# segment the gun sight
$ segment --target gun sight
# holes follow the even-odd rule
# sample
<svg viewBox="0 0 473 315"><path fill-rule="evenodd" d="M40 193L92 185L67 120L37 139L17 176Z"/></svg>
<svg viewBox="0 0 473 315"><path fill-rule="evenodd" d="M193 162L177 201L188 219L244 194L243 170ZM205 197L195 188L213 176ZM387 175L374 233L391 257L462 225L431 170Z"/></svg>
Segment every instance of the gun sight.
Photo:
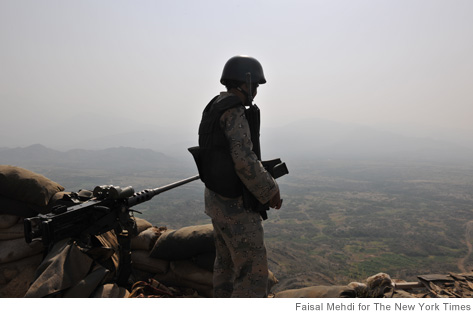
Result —
<svg viewBox="0 0 473 315"><path fill-rule="evenodd" d="M120 188L119 186L107 185L103 185L101 186L97 186L94 188L93 195L96 198L101 200L104 199L111 199L113 200L118 199L122 199L127 198L133 196L134 192L134 189L130 186L128 186L124 188Z"/></svg>

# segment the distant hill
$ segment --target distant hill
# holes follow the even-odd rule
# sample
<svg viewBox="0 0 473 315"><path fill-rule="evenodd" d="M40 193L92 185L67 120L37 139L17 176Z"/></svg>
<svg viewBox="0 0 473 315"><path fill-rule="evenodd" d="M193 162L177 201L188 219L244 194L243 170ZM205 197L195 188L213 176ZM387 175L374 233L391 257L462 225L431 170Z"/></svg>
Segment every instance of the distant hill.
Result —
<svg viewBox="0 0 473 315"><path fill-rule="evenodd" d="M89 150L79 149L69 150L64 152L51 149L39 144L35 144L27 147L21 147L8 149L4 148L0 151L0 163L22 166L37 165L46 166L63 167L73 169L93 169L114 170L121 169L129 171L140 171L161 169L179 167L179 162L173 158L149 149L140 149L125 147L118 147L99 150Z"/></svg>
<svg viewBox="0 0 473 315"><path fill-rule="evenodd" d="M263 124L261 131L261 143L263 159L271 159L277 157L284 159L311 159L315 158L354 159L380 159L441 160L452 159L469 160L473 159L473 147L458 145L454 141L438 140L434 133L421 137L407 131L403 134L352 123L342 123L313 118L309 118L277 127ZM118 133L104 129L82 130L48 137L38 132L37 136L29 135L28 139L43 139L38 142L50 148L59 149L65 151L56 151L35 145L28 147L13 149L5 148L9 143L0 143L0 158L10 158L31 161L37 160L52 161L56 163L78 163L82 165L90 165L85 160L89 158L96 160L91 164L96 165L101 163L107 167L107 156L112 155L112 160L126 167L132 156L138 162L153 165L157 162L171 162L176 157L189 167L194 162L186 148L197 145L198 137L195 125L180 129L163 126L130 126ZM80 134L80 137L71 137L70 134ZM86 149L84 151L74 150L76 148ZM70 159L70 161L61 161L61 159Z"/></svg>

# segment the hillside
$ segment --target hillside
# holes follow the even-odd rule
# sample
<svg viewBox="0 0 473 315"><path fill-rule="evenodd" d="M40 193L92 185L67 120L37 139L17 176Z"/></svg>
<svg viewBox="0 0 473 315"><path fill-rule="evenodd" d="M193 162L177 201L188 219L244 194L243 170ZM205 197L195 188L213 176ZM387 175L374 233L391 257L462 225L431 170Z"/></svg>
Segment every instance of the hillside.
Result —
<svg viewBox="0 0 473 315"><path fill-rule="evenodd" d="M265 120L262 121L261 132L263 158L268 159L281 156L286 159L317 158L350 159L356 158L361 159L375 158L380 159L393 158L404 158L436 160L442 159L471 160L473 156L473 143L467 132L452 133L440 128L424 130L418 126L379 126L375 127L351 123L345 123L313 118L307 118L276 126ZM73 119L55 122L54 126L45 126L45 129L26 131L17 137L15 142L8 141L10 137L5 137L0 144L0 151L5 151L1 147L26 147L38 142L50 148L66 151L78 148L93 151L101 151L107 148L127 148L148 149L181 159L184 163L190 160L187 148L196 145L198 138L198 121L193 125L180 128L170 125L140 125L121 118L116 121L111 117L89 116L87 129L82 125L70 125ZM123 126L119 132L102 128L106 123ZM66 133L58 133L57 130L70 130Z"/></svg>
<svg viewBox="0 0 473 315"><path fill-rule="evenodd" d="M270 211L268 220L264 222L270 267L280 281L275 290L293 289L316 284L331 285L359 281L379 272L385 272L395 278L413 281L421 274L469 272L473 265L470 229L473 218L473 165L469 163L456 163L432 162L395 159L387 160L315 159L288 163L290 174L279 180L284 204L280 211ZM132 185L136 190L161 186L196 174L193 168L176 167L177 162L154 152L140 149L123 148L98 151L84 151L75 157L88 167L81 166L78 162L68 164L64 161L54 160L54 156L61 158L74 151L62 153L39 146L0 151L0 159L41 173L65 186L67 190L92 189L97 185L108 184L123 186ZM209 219L203 212L203 186L201 182L194 182L163 194L136 208L143 213L139 216L158 226L173 228L210 223ZM18 159L11 152L25 154L25 149L38 158ZM148 169L140 168L131 157L139 157ZM12 160L6 160L6 153L11 154ZM114 161L104 167L104 161Z"/></svg>
<svg viewBox="0 0 473 315"><path fill-rule="evenodd" d="M388 273L393 277L413 281L418 274L467 271L471 269L472 261L468 247L471 239L468 222L473 220L472 167L408 162L379 162L315 161L283 181L283 191L290 196L284 211L272 212L271 220L266 225L268 243L273 244L275 262L286 274L299 273L299 279L312 277L321 282L334 284L353 279L363 279L380 271ZM278 264L278 259L286 256L292 263Z"/></svg>

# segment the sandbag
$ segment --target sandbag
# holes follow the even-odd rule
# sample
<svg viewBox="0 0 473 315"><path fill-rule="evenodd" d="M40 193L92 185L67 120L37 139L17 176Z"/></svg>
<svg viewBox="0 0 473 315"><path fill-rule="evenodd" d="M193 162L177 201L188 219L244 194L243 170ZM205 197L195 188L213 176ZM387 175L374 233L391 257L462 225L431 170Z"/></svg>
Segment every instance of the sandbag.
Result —
<svg viewBox="0 0 473 315"><path fill-rule="evenodd" d="M140 249L148 251L151 250L159 236L164 232L159 228L151 226L147 229L143 231L136 236L131 239L131 248L132 250L136 249Z"/></svg>
<svg viewBox="0 0 473 315"><path fill-rule="evenodd" d="M190 259L193 263L199 267L209 271L213 272L215 259L216 257L216 253L214 252L210 252L212 253L204 253L194 256Z"/></svg>
<svg viewBox="0 0 473 315"><path fill-rule="evenodd" d="M208 286L213 286L213 273L197 266L191 262L187 260L182 260L178 261L174 261L170 262L170 269L179 277L186 280Z"/></svg>
<svg viewBox="0 0 473 315"><path fill-rule="evenodd" d="M5 285L14 279L24 270L30 267L35 270L37 269L41 262L43 258L43 254L35 254L37 255L27 257L19 260L7 263L0 264L0 285Z"/></svg>
<svg viewBox="0 0 473 315"><path fill-rule="evenodd" d="M185 227L172 232L162 234L156 242L150 254L150 257L164 259L171 261L187 259L199 254L204 253L215 252L215 247L213 233L213 227L211 223L206 225L202 225Z"/></svg>
<svg viewBox="0 0 473 315"><path fill-rule="evenodd" d="M21 222L14 225L9 228L5 229L0 229L0 241L3 240L10 240L17 239L21 238L24 239L24 225L22 221Z"/></svg>
<svg viewBox="0 0 473 315"><path fill-rule="evenodd" d="M94 293L91 297L96 298L125 298L129 297L130 293L126 288L120 287L115 283L109 283L98 287Z"/></svg>
<svg viewBox="0 0 473 315"><path fill-rule="evenodd" d="M13 226L19 221L20 217L16 215L5 214L1 214L3 215L0 215L0 229L7 229Z"/></svg>
<svg viewBox="0 0 473 315"><path fill-rule="evenodd" d="M333 298L350 297L355 298L356 294L354 290L347 286L313 286L309 287L298 289L287 290L276 293L274 297L277 298Z"/></svg>
<svg viewBox="0 0 473 315"><path fill-rule="evenodd" d="M28 203L16 200L2 196L0 196L0 214L8 214L26 218L36 216L40 211L44 211L44 207L42 207Z"/></svg>
<svg viewBox="0 0 473 315"><path fill-rule="evenodd" d="M46 208L52 196L58 192L64 190L64 187L42 175L36 173L23 168L9 165L0 165L0 195L16 200L25 202Z"/></svg>
<svg viewBox="0 0 473 315"><path fill-rule="evenodd" d="M5 285L0 286L0 298L18 298L23 297L27 291L30 284L34 279L35 273L37 266L33 265L27 265L12 279Z"/></svg>
<svg viewBox="0 0 473 315"><path fill-rule="evenodd" d="M23 258L35 255L41 253L43 250L43 244L39 242L33 242L29 244L23 239L15 239L13 240L8 240L0 241L0 264L2 264L22 259Z"/></svg>
<svg viewBox="0 0 473 315"><path fill-rule="evenodd" d="M149 228L153 226L151 223L144 219L140 218L135 218L135 220L137 227L137 232L138 234Z"/></svg>
<svg viewBox="0 0 473 315"><path fill-rule="evenodd" d="M154 273L159 273L163 274L169 271L169 261L160 259L154 258L149 257L149 252L145 250L134 250L131 255L132 261L132 267L144 271Z"/></svg>

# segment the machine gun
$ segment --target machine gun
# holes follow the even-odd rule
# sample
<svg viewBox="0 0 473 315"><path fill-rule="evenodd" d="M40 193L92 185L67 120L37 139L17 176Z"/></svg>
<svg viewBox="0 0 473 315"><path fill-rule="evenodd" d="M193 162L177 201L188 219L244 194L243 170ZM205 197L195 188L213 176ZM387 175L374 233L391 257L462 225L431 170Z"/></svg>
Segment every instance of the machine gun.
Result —
<svg viewBox="0 0 473 315"><path fill-rule="evenodd" d="M146 189L136 193L131 186L123 188L111 185L97 186L93 192L93 198L80 204L68 207L64 206L54 207L51 213L38 215L24 220L25 239L28 244L34 241L42 241L46 250L50 250L55 243L66 238L72 238L87 244L92 235L99 235L112 230L116 232L120 250L120 258L117 283L126 285L131 269L131 253L130 248L131 238L136 232L136 225L131 207L147 201L161 193L201 178L197 175L192 177L175 182L165 186L153 189Z"/></svg>

